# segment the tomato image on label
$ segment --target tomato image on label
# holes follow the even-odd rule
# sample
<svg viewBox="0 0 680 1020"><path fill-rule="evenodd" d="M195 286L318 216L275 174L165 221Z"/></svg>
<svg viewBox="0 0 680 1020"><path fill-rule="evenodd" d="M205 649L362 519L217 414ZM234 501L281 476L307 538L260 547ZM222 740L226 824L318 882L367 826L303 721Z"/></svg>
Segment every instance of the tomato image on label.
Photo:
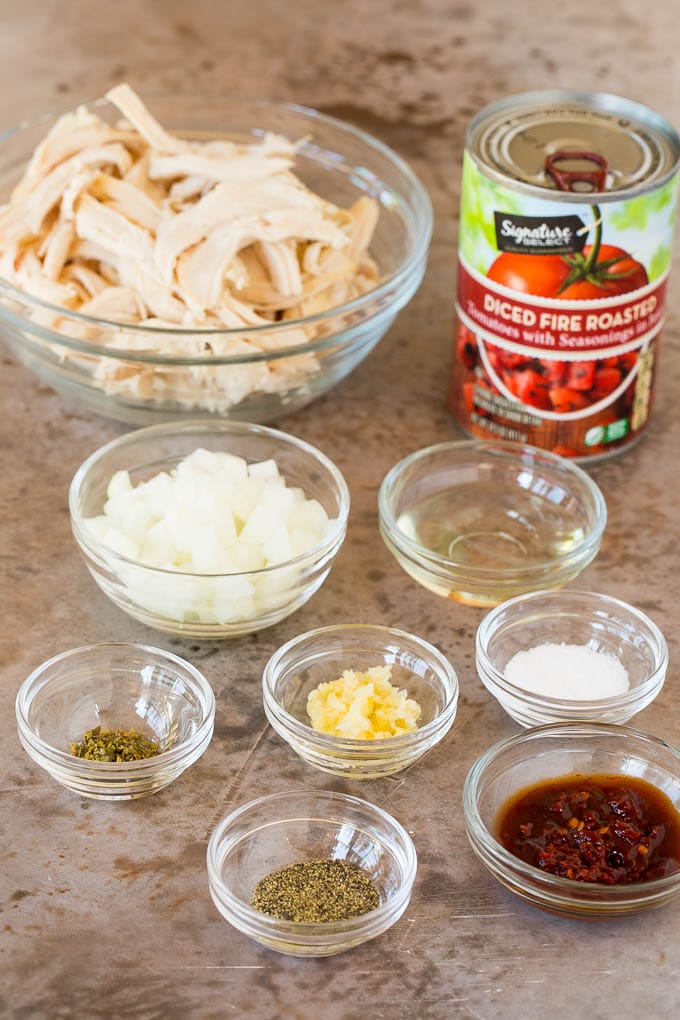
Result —
<svg viewBox="0 0 680 1020"><path fill-rule="evenodd" d="M595 232L593 244L585 246L581 253L558 255L532 255L510 252L501 253L492 264L487 274L487 278L513 290L534 296L570 300L590 300L610 297L634 291L647 285L649 280L644 266L623 249L614 245L602 244L602 213L597 205L590 207L593 215Z"/></svg>
<svg viewBox="0 0 680 1020"><path fill-rule="evenodd" d="M636 352L600 359L593 357L577 361L539 355L531 347L522 353L491 342L466 329L459 339L458 355L469 370L475 367L478 355L490 383L500 395L533 409L541 416L577 420L615 400L634 379L636 367ZM564 301L592 301L640 291L650 283L645 267L621 247L602 244L602 215L598 205L590 206L594 243L585 245L581 252L542 255L503 251L490 266L485 279L521 294ZM530 326L564 320L570 325L601 321L597 313L570 315L523 308L520 315L514 315L512 306L507 316L511 321ZM487 310L503 309L510 302L495 301L485 295L484 306ZM621 406L620 411L624 414L629 408Z"/></svg>
<svg viewBox="0 0 680 1020"><path fill-rule="evenodd" d="M587 300L613 296L634 291L646 285L649 281L645 267L624 250L615 246L598 244L584 248L582 265L575 265L557 296L571 300Z"/></svg>
<svg viewBox="0 0 680 1020"><path fill-rule="evenodd" d="M540 297L557 297L570 272L570 268L562 255L532 255L504 252L494 261L487 274L488 278L510 289Z"/></svg>
<svg viewBox="0 0 680 1020"><path fill-rule="evenodd" d="M491 368L490 381L502 384L498 390L506 389L521 402L538 410L551 411L563 415L570 415L607 400L625 381L630 382L634 376L637 357L635 353L624 354L618 357L584 361L567 361L520 357L487 343L484 352Z"/></svg>
<svg viewBox="0 0 680 1020"><path fill-rule="evenodd" d="M483 366L477 377L500 393L506 391L520 402L540 411L551 411L561 415L569 415L607 400L621 387L630 383L634 377L637 364L637 352L629 352L608 358L577 361L557 360L518 354L499 346L488 343L479 344L473 334L464 327L459 327L458 355L470 371L477 366ZM467 404L472 409L471 397L472 389L468 389Z"/></svg>

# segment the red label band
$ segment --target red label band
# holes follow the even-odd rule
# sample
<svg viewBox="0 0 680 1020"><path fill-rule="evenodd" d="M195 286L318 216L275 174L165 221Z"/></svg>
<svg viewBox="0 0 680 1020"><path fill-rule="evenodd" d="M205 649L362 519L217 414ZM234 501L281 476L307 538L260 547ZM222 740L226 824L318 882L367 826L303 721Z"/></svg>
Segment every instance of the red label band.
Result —
<svg viewBox="0 0 680 1020"><path fill-rule="evenodd" d="M458 305L461 316L471 330L477 328L491 340L508 341L537 350L570 352L604 350L644 340L658 331L663 319L667 280L666 276L645 287L616 297L585 301L532 297L498 285L470 269L458 258Z"/></svg>

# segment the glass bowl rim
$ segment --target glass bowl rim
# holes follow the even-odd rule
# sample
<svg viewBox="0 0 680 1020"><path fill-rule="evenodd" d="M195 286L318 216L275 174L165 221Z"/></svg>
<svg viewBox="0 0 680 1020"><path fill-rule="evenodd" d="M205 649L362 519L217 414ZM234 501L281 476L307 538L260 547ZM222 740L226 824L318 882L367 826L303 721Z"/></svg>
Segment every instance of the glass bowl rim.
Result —
<svg viewBox="0 0 680 1020"><path fill-rule="evenodd" d="M313 790L298 788L255 798L236 808L218 823L211 834L206 853L209 881L219 892L221 901L242 918L258 927L274 929L303 937L311 937L347 934L367 926L379 924L382 919L389 920L394 911L408 903L417 872L417 856L413 840L403 825L383 808L359 797L330 790ZM257 910L232 892L222 879L220 865L224 857L218 851L230 826L254 808L303 796L311 798L331 801L339 806L354 807L373 813L376 821L393 829L398 838L405 865L405 872L398 888L378 907L355 917L329 922L297 922L280 919ZM303 820L303 811L299 810L299 818L294 815L274 819L270 822L260 823L255 831L296 820ZM236 840L229 840L229 850L253 833L251 829ZM333 824L342 824L338 821L321 817L320 821ZM310 808L309 817L313 817Z"/></svg>
<svg viewBox="0 0 680 1020"><path fill-rule="evenodd" d="M381 483L378 497L380 522L391 542L414 561L440 570L443 576L460 578L463 582L472 573L480 579L495 580L510 583L513 578L527 575L527 567L498 568L477 566L473 571L467 566L428 549L408 536L398 528L391 507L391 490L400 479L403 472L412 465L440 452L461 450L501 456L505 461L516 460L519 465L527 455L539 462L542 458L552 467L579 481L592 501L593 525L589 533L576 548L545 560L531 563L531 571L557 569L567 564L580 561L600 544L607 522L607 507L602 491L585 470L566 458L532 445L498 440L465 439L440 442L415 451L398 462L387 472Z"/></svg>
<svg viewBox="0 0 680 1020"><path fill-rule="evenodd" d="M492 608L484 617L477 628L475 642L477 667L500 692L538 708L554 709L562 707L575 710L590 708L601 711L633 705L657 688L661 690L669 664L669 651L667 641L657 624L641 610L619 598L602 593L576 589L543 589L510 598ZM644 638L655 654L656 666L640 684L616 695L595 699L567 699L538 694L511 683L493 661L488 652L488 644L496 632L494 626L500 613L510 607L545 598L555 602L568 597L597 600L602 609L609 606L618 608L633 617L651 632Z"/></svg>
<svg viewBox="0 0 680 1020"><path fill-rule="evenodd" d="M97 449L84 460L74 474L69 489L69 509L72 527L78 544L85 552L96 557L105 556L108 562L147 571L156 576L193 579L243 578L267 576L280 570L303 564L311 559L318 560L331 553L344 538L350 506L350 492L343 475L331 459L315 446L289 433L263 425L235 420L209 420L198 418L189 418L180 422L167 422L135 429L117 437ZM284 439L286 444L300 452L311 456L330 476L338 498L339 510L337 517L329 518L330 529L327 535L308 551L277 564L249 571L200 573L157 567L127 557L89 537L77 505L77 501L88 476L94 469L101 468L101 461L110 453L131 445L139 438L155 437L183 432L196 434L214 432L239 435L263 435L275 440Z"/></svg>
<svg viewBox="0 0 680 1020"><path fill-rule="evenodd" d="M51 657L35 667L19 688L15 701L15 712L20 731L35 749L52 762L66 767L104 776L122 775L136 771L153 772L167 764L173 763L180 756L202 743L212 730L216 708L216 701L213 689L203 673L187 660L171 652L153 646L131 642L101 642L70 648ZM188 738L149 758L126 762L103 762L77 757L49 743L38 735L28 721L27 712L35 696L51 684L51 679L43 676L51 667L79 655L100 652L108 649L123 650L161 657L175 667L198 693L200 702L206 702L201 721L195 732Z"/></svg>
<svg viewBox="0 0 680 1020"><path fill-rule="evenodd" d="M365 307L375 299L379 302L394 289L400 287L426 256L433 229L433 209L427 190L410 165L392 148L364 130L340 119L304 105L225 92L187 92L158 91L145 94L148 100L229 100L253 105L264 110L291 113L322 124L358 141L387 160L403 178L414 205L414 226L418 232L409 252L396 269L373 289L328 310L295 320L249 327L174 329L129 324L82 314L33 296L0 277L0 293L29 307L34 307L93 326L167 337L183 335L197 337L262 335L291 328L317 324ZM103 345L70 338L56 331L48 330L50 343L99 356L114 357L125 360L176 365L203 363L205 358L144 355L138 352L121 350L114 351ZM76 104L68 104L46 113L26 119L0 133L0 146L9 139L42 124L53 123L55 119L82 106L92 110L114 106L106 96ZM301 353L299 346L291 346L274 352L263 352L247 356L210 357L210 364L237 364L273 360ZM336 343L343 330L303 347L305 352L315 352Z"/></svg>
<svg viewBox="0 0 680 1020"><path fill-rule="evenodd" d="M280 721L292 735L306 742L312 740L329 753L344 751L379 756L381 751L387 755L426 741L454 721L460 690L457 672L446 656L429 642L418 636L397 628L372 624L335 624L314 629L295 636L275 650L265 665L262 678L265 708L274 711ZM303 645L311 639L344 631L362 632L368 635L392 635L398 641L406 639L419 645L423 653L422 657L435 674L445 694L444 705L430 721L410 732L375 740L339 737L317 731L285 710L273 691L282 658L292 649L299 645Z"/></svg>
<svg viewBox="0 0 680 1020"><path fill-rule="evenodd" d="M615 737L636 738L669 752L680 763L680 749L663 739L628 726L590 721L563 721L530 728L497 742L475 760L466 777L463 789L463 814L470 841L478 841L487 853L491 854L504 875L512 873L540 886L543 892L550 891L573 903L592 902L587 894L600 891L603 898L596 903L603 911L624 900L637 899L641 902L663 892L668 887L680 886L680 868L669 875L643 882L610 884L583 882L551 874L525 862L505 849L483 822L477 806L478 786L484 772L504 751L546 736L565 736L580 730L582 736L610 735ZM676 781L680 791L680 774Z"/></svg>

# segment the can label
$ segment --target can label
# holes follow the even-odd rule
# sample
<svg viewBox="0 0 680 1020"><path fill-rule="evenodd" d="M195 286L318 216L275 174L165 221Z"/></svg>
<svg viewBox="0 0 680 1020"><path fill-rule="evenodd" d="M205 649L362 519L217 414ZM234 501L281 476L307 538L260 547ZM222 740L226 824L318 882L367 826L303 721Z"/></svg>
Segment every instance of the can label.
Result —
<svg viewBox="0 0 680 1020"><path fill-rule="evenodd" d="M662 327L676 207L678 174L648 193L599 203L560 201L559 192L549 191L545 198L525 194L489 178L467 152L464 159L458 268L457 319L450 407L462 426L475 434L530 443L568 456L583 457L606 453L632 441L646 425L651 405L658 337Z"/></svg>

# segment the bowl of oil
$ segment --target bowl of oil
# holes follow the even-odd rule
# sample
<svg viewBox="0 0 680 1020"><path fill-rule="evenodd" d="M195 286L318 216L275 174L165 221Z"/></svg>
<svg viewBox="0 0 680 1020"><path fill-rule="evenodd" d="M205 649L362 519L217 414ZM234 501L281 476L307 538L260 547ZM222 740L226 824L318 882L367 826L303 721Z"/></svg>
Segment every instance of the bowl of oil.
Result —
<svg viewBox="0 0 680 1020"><path fill-rule="evenodd" d="M535 590L561 587L579 574L598 554L607 518L606 505L599 487L572 461L521 443L471 441L446 442L417 451L395 465L384 478L379 493L380 530L385 543L405 571L425 587L439 595L470 605L494 606L508 598Z"/></svg>

